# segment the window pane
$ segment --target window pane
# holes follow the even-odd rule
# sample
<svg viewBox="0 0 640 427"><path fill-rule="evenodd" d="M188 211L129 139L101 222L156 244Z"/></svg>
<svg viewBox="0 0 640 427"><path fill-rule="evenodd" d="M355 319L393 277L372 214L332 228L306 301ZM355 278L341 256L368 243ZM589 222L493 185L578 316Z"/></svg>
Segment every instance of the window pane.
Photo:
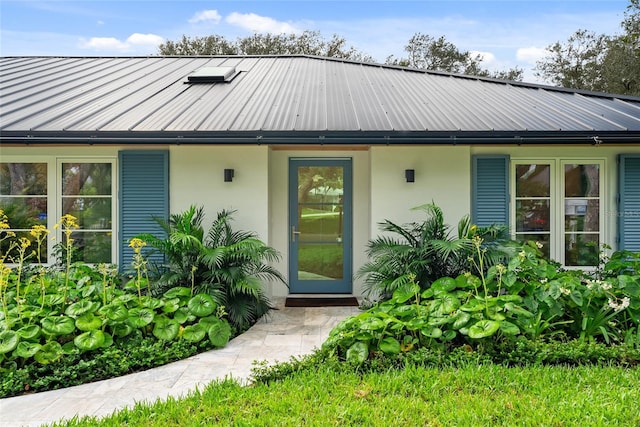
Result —
<svg viewBox="0 0 640 427"><path fill-rule="evenodd" d="M599 164L588 164L584 165L578 164L572 164L570 165L565 165L565 197L599 197Z"/></svg>
<svg viewBox="0 0 640 427"><path fill-rule="evenodd" d="M596 266L599 262L599 253L600 243L598 234L574 233L565 234L565 265L570 266Z"/></svg>
<svg viewBox="0 0 640 427"><path fill-rule="evenodd" d="M342 244L300 244L298 253L299 275L299 280L319 280L342 279L343 273L343 251L344 249Z"/></svg>
<svg viewBox="0 0 640 427"><path fill-rule="evenodd" d="M16 198L0 197L0 208L8 218L9 226L13 229L29 229L34 225L38 224L46 226L47 216L47 201L46 197L14 197Z"/></svg>
<svg viewBox="0 0 640 427"><path fill-rule="evenodd" d="M521 164L516 166L516 197L550 197L550 165Z"/></svg>
<svg viewBox="0 0 640 427"><path fill-rule="evenodd" d="M111 163L64 163L62 166L62 185L63 195L112 195L111 182Z"/></svg>
<svg viewBox="0 0 640 427"><path fill-rule="evenodd" d="M112 232L96 232L74 231L71 236L75 250L74 256L74 260L81 260L87 263L111 263L112 237Z"/></svg>
<svg viewBox="0 0 640 427"><path fill-rule="evenodd" d="M533 241L538 242L542 244L540 250L545 258L550 259L550 243L549 245L550 238L550 234L516 234L516 240L522 242Z"/></svg>
<svg viewBox="0 0 640 427"><path fill-rule="evenodd" d="M343 231L343 224L342 205L334 205L324 204L322 205L315 205L307 206L301 205L301 214L299 221L300 240L305 241L311 241L336 242L341 240Z"/></svg>
<svg viewBox="0 0 640 427"><path fill-rule="evenodd" d="M26 263L36 263L40 262L45 263L47 262L47 237L42 240L39 248L34 236L31 235L29 231L15 231L15 237L5 238L5 231L0 232L0 244L0 253L7 254L6 262L15 263L19 262L19 254L14 244L12 243L19 243L19 238L27 238L32 244L28 247L27 247L24 255ZM11 252L8 248L12 248Z"/></svg>
<svg viewBox="0 0 640 427"><path fill-rule="evenodd" d="M47 195L47 163L0 163L0 195Z"/></svg>
<svg viewBox="0 0 640 427"><path fill-rule="evenodd" d="M111 229L111 198L93 198L71 197L65 197L63 200L63 215L70 214L77 218L80 228L85 229Z"/></svg>
<svg viewBox="0 0 640 427"><path fill-rule="evenodd" d="M541 231L550 231L550 204L549 200L516 200L516 232Z"/></svg>
<svg viewBox="0 0 640 427"><path fill-rule="evenodd" d="M588 231L596 232L600 230L599 223L599 199L565 199L565 232Z"/></svg>

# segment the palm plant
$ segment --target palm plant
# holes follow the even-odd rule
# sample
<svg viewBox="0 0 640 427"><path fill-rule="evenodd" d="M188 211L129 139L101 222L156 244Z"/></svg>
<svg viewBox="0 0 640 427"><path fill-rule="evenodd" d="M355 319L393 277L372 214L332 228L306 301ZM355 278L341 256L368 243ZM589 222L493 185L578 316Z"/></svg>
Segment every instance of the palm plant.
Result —
<svg viewBox="0 0 640 427"><path fill-rule="evenodd" d="M379 224L380 230L386 233L369 241L367 248L368 262L361 267L355 275L364 278L365 293L376 294L383 300L390 298L394 290L409 282L415 281L424 289L428 288L434 280L444 276L454 277L471 269L470 257L474 256L473 236L481 236L485 249L485 265L490 266L505 258L508 251L504 244L508 239L507 226L495 225L481 228L471 224L469 216L465 215L458 223L456 236L452 236L451 226L445 224L442 210L432 202L412 209L424 211L427 218L423 221L400 225L388 220Z"/></svg>
<svg viewBox="0 0 640 427"><path fill-rule="evenodd" d="M195 293L203 292L212 296L218 305L224 306L229 321L239 332L244 330L273 308L263 289L262 281L276 279L285 283L284 277L268 263L278 260L280 256L277 251L261 242L254 232L234 231L231 226L233 211L222 210L217 215L206 236L202 224L204 217L203 207L191 206L186 212L171 215L169 221L156 220L166 233L166 239L149 234L137 235L150 246L165 255L165 263L152 269L157 272L153 287L154 293L162 293L173 287L179 286L190 287Z"/></svg>

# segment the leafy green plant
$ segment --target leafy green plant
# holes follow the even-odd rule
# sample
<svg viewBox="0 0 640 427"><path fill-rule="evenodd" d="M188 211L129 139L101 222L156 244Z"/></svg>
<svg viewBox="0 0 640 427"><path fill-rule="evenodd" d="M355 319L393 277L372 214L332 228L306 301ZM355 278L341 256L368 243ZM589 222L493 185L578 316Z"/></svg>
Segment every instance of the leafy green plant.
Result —
<svg viewBox="0 0 640 427"><path fill-rule="evenodd" d="M369 261L358 270L356 277L364 277L365 293L379 295L383 300L390 298L394 291L410 281L415 281L424 291L437 279L445 276L454 277L471 269L470 257L476 256L471 238L475 236L481 237L484 243L486 268L502 260L511 252L502 244L509 241L507 234L508 229L503 226L479 227L472 225L468 215L459 220L455 236L449 225L445 224L442 210L436 205L432 203L412 208L421 211L426 215L425 221L399 225L387 219L379 225L384 234L370 241L367 246Z"/></svg>
<svg viewBox="0 0 640 427"><path fill-rule="evenodd" d="M56 364L70 355L104 351L115 343L134 342L150 337L160 341L182 340L182 331L190 326L204 332L190 335L187 341L198 344L207 337L211 347L223 347L234 332L225 317L227 312L206 293L193 294L192 288L175 288L157 298L149 294L146 264L140 253L145 242L133 239L130 244L134 249L134 265L138 274L123 287L117 285L117 270L104 265L91 266L71 260L75 218L68 215L61 220L68 256L62 270L47 268L38 263L35 267L24 268L24 263L33 254L28 251L34 241L37 248L45 241L47 233L37 224L32 231L33 241L21 237L8 247L19 246L13 267L5 264L6 254L0 255L0 298L2 306L0 313L0 373L4 374L34 363L44 365ZM2 218L2 223L7 224L6 218Z"/></svg>
<svg viewBox="0 0 640 427"><path fill-rule="evenodd" d="M157 220L167 234L165 238L147 234L137 236L150 246L164 254L167 260L166 265L156 266L159 274L152 286L155 293L177 286L190 287L196 292L209 294L215 303L225 308L230 323L239 331L245 330L273 307L263 289L263 280L279 280L285 284L284 277L268 263L280 259L277 251L261 242L253 232L234 231L231 226L233 211L224 210L219 213L206 234L202 225L204 216L202 207L191 206L187 211L179 214L173 214L168 222Z"/></svg>

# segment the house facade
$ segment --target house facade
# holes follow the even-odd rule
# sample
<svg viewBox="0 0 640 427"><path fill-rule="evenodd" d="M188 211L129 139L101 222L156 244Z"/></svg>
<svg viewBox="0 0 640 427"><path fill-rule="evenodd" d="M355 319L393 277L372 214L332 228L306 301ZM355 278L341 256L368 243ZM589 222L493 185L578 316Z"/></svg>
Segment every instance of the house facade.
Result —
<svg viewBox="0 0 640 427"><path fill-rule="evenodd" d="M570 268L597 265L599 248L605 243L615 249L640 250L640 98L595 93L306 56L224 57L133 57L125 58L10 57L0 59L0 205L17 233L26 233L33 223L52 228L61 216L70 212L80 220L75 236L85 261L128 264L132 254L127 241L139 232L160 232L151 218L184 211L191 205L204 206L207 226L221 209L236 209L234 228L253 231L283 255L276 267L288 278L288 285L268 283L270 296L347 294L362 295L362 284L353 274L365 261L367 240L379 234L378 223L386 219L401 223L423 219L412 207L434 201L452 225L469 212L476 224L507 223L514 237L540 241L546 254ZM55 251L50 241L42 260L51 262Z"/></svg>

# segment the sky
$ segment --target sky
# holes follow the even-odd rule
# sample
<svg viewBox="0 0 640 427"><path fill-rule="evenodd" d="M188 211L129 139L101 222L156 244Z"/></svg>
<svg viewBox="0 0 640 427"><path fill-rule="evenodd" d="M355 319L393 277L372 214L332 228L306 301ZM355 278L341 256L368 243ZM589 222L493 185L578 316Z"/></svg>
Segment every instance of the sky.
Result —
<svg viewBox="0 0 640 427"><path fill-rule="evenodd" d="M158 54L157 45L168 40L178 40L184 35L193 37L217 34L232 40L256 33L299 33L305 30L319 31L326 40L335 34L345 38L348 44L382 62L390 55L399 58L405 56L403 49L413 34L422 33L436 38L443 36L462 50L481 53L483 66L493 71L503 70L517 66L524 70L524 81L541 83L533 72L536 60L544 56L545 48L556 41L563 42L579 28L610 35L619 34L628 0L505 0L491 1L469 0L356 0L236 1L94 0L0 0L0 56L62 55L67 56L141 56Z"/></svg>

